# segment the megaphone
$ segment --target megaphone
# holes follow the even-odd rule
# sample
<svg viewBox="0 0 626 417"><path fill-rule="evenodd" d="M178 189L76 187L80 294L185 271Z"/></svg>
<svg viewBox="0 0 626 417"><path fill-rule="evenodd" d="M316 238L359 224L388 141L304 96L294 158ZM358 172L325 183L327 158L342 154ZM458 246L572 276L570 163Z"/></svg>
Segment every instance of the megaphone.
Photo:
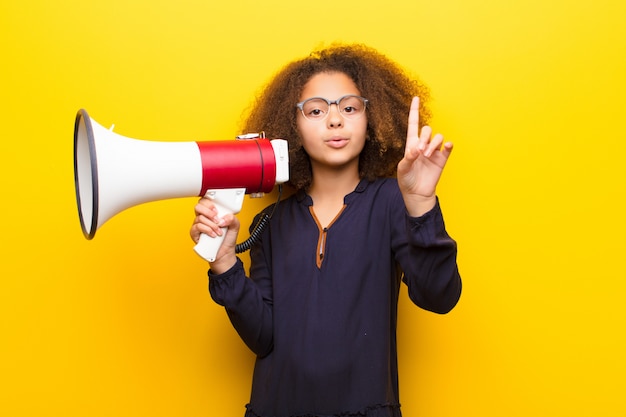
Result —
<svg viewBox="0 0 626 417"><path fill-rule="evenodd" d="M83 108L76 114L74 134L74 172L76 196L81 227L86 239L92 239L99 228L114 215L130 207L147 202L180 197L206 196L214 200L219 216L241 211L244 195L258 196L271 191L275 185L288 181L289 177L287 141L282 139L266 139L262 133L239 136L236 140L199 142L176 142L152 141L129 138L117 134L94 121ZM214 261L225 234L215 238L203 234L194 249L200 256L210 262Z"/></svg>

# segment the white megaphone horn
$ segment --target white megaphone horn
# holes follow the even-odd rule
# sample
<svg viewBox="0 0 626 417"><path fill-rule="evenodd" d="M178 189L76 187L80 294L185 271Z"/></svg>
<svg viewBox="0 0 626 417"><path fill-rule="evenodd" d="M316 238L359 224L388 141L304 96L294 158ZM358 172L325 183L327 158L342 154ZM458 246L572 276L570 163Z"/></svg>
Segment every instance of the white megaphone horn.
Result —
<svg viewBox="0 0 626 417"><path fill-rule="evenodd" d="M244 194L256 196L271 191L275 185L288 181L289 177L287 141L282 139L267 140L263 135L245 135L229 141L187 142L166 142L139 140L121 136L102 126L90 118L87 111L80 109L76 117L74 135L74 172L77 203L82 231L87 239L92 239L99 227L116 214L128 208L146 202L181 197L206 196L214 200L220 216L241 211ZM203 234L194 249L200 256L210 262L214 260L225 234L219 237L213 238Z"/></svg>

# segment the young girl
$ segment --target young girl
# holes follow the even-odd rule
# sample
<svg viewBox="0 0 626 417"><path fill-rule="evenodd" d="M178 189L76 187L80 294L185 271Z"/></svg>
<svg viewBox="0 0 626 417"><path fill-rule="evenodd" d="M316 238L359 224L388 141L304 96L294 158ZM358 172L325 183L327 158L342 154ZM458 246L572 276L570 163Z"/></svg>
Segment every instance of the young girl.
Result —
<svg viewBox="0 0 626 417"><path fill-rule="evenodd" d="M411 299L420 308L444 314L456 305L462 289L456 261L456 243L447 235L435 189L453 146L425 125L427 88L419 82L410 80L396 64L372 49L359 45L336 45L285 66L265 88L246 122L246 132L266 131L267 137L288 139L290 152L290 182L296 193L276 205L269 227L264 231L260 242L251 249L250 280L235 252L239 222L232 214L218 219L212 201L202 198L195 208L196 217L189 233L196 243L203 232L213 237L222 233L220 227L229 227L222 245L209 271L209 287L212 298L225 308L232 323L247 346L257 355L250 398L245 417L350 416L384 417L401 415L398 389L396 331L399 285L404 281Z"/></svg>

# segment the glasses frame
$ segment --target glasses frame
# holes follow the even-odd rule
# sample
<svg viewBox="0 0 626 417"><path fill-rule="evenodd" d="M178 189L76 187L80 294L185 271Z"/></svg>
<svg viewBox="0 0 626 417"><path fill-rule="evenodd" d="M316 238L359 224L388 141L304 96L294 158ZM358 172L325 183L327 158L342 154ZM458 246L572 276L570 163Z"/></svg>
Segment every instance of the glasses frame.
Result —
<svg viewBox="0 0 626 417"><path fill-rule="evenodd" d="M314 122L319 121L323 121L327 118L330 113L331 105L335 104L337 107L339 113L344 119L349 120L356 120L360 118L366 111L369 100L361 96L354 94L349 94L341 97L336 100L330 100L323 97L315 96L317 97L311 97L303 101L296 104L296 106L300 111L305 119ZM305 103L316 99L324 101L328 104L328 110L322 119L311 119L305 115L303 107ZM362 113L355 117L346 117L343 112L339 106L339 103L344 99L349 97L353 97L358 98L362 100L364 105Z"/></svg>

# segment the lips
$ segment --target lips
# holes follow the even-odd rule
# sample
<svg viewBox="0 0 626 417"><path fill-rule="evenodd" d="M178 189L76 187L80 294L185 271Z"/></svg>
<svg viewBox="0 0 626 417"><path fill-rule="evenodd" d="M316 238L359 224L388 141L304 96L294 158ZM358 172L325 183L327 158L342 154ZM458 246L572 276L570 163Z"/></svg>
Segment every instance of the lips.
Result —
<svg viewBox="0 0 626 417"><path fill-rule="evenodd" d="M325 141L326 144L330 147L337 149L341 148L347 145L349 141L349 139L341 137L335 137Z"/></svg>

